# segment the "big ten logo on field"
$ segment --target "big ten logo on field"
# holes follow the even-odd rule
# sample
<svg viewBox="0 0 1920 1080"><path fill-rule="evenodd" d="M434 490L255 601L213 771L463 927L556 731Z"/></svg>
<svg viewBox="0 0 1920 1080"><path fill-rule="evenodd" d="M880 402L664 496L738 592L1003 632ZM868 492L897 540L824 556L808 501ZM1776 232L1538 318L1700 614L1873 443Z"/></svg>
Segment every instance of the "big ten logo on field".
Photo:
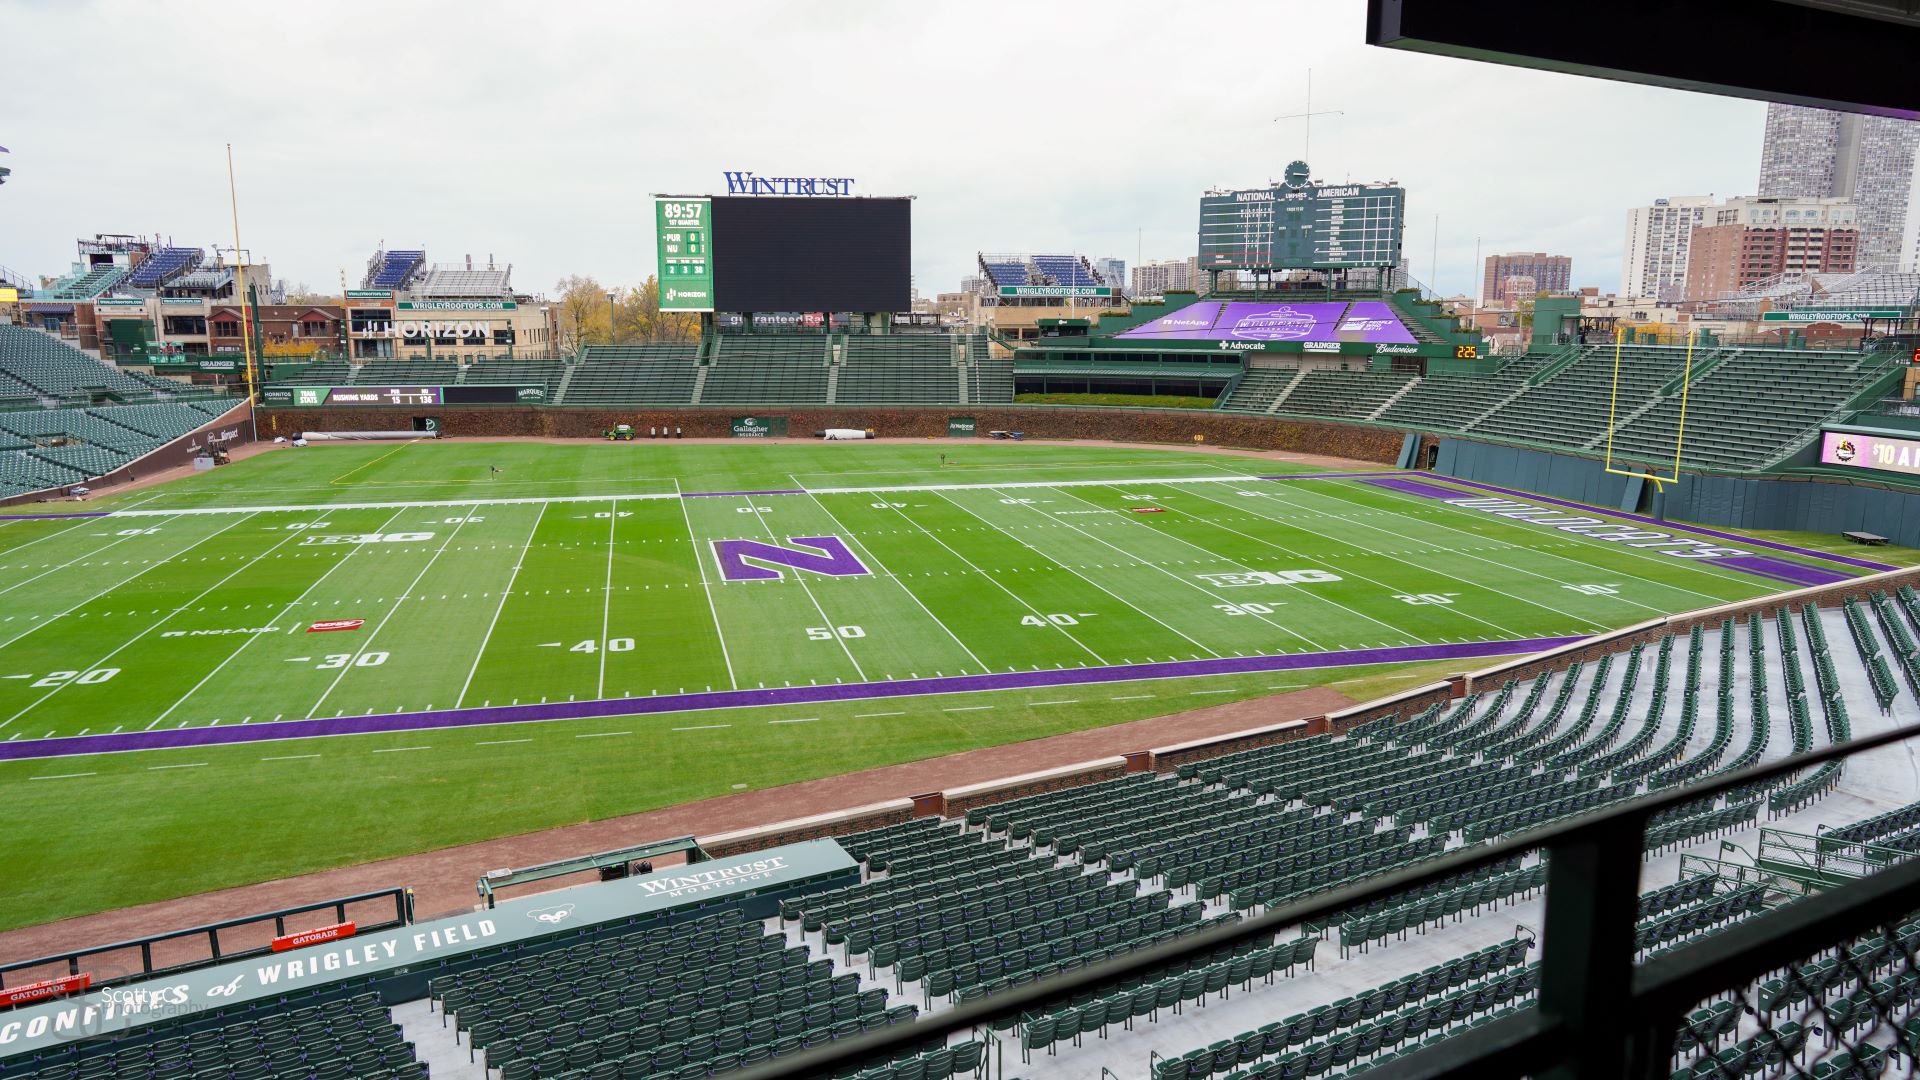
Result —
<svg viewBox="0 0 1920 1080"><path fill-rule="evenodd" d="M432 532L396 532L392 533L340 534L307 535L301 538L301 546L341 545L354 545L380 543L399 543L428 541L436 535Z"/></svg>
<svg viewBox="0 0 1920 1080"><path fill-rule="evenodd" d="M1244 587L1266 585L1292 585L1335 582L1342 580L1341 576L1325 571L1317 570L1265 571L1250 570L1242 572L1199 574L1198 578L1217 588Z"/></svg>

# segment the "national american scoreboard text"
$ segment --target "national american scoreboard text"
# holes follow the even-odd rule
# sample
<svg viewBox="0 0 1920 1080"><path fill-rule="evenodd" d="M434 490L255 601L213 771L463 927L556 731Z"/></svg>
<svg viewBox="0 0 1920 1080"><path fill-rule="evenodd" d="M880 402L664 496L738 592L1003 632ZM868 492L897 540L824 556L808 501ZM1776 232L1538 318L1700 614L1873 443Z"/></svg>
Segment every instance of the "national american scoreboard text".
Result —
<svg viewBox="0 0 1920 1080"><path fill-rule="evenodd" d="M1312 182L1305 162L1295 161L1288 166L1284 181L1261 189L1208 191L1201 199L1197 261L1201 269L1335 269L1396 266L1400 262L1404 229L1405 188L1389 184L1320 184Z"/></svg>

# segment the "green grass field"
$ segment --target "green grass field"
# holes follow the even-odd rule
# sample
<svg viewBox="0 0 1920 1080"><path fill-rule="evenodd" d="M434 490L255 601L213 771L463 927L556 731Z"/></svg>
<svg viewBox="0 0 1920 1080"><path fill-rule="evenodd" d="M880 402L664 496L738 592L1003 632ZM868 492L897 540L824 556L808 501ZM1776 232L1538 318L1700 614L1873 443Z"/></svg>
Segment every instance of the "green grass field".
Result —
<svg viewBox="0 0 1920 1080"><path fill-rule="evenodd" d="M1283 479L1274 463L1225 455L985 443L820 445L418 443L281 449L206 475L88 504L113 516L0 522L0 749L20 755L44 746L129 750L129 740L217 727L250 729L239 743L0 761L12 818L1 844L0 928L1131 719L1313 684L1377 693L1402 680L1484 665L1405 651L1356 672L1346 650L1453 648L1588 633L1787 587L1722 561L1582 535L1356 479ZM300 739L273 738L275 722L407 716L455 709L462 726ZM858 572L822 573L752 556L724 564L730 541L817 556L795 536L839 543ZM489 709L616 699L663 711L521 723ZM900 697L892 682L961 675L1027 682ZM703 694L818 687L820 700L745 708ZM1196 663L1188 677L1147 682L1109 667ZM1304 669L1229 673L1235 660L1306 655ZM1862 574L1809 556L1766 552L1780 564ZM352 629L314 632L313 624L358 620Z"/></svg>

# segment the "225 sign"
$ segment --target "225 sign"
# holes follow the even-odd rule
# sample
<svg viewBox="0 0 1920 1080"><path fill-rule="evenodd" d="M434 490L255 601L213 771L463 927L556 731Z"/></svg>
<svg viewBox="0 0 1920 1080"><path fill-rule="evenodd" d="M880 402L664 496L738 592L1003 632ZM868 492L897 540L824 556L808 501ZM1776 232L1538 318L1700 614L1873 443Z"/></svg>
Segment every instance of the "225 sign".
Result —
<svg viewBox="0 0 1920 1080"><path fill-rule="evenodd" d="M1479 358L1478 349L1477 345L1455 345L1454 358L1458 359L1471 360Z"/></svg>

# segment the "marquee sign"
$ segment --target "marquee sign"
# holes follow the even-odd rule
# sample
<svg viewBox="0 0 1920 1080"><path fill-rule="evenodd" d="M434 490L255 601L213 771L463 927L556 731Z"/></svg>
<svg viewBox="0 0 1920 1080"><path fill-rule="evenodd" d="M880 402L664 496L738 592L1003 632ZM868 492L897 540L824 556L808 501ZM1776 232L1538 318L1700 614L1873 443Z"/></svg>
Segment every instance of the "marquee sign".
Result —
<svg viewBox="0 0 1920 1080"><path fill-rule="evenodd" d="M1103 298L1113 296L1115 291L1112 287L1101 286L1002 285L997 288L1000 297L1094 297Z"/></svg>
<svg viewBox="0 0 1920 1080"><path fill-rule="evenodd" d="M1761 319L1766 322L1810 323L1829 323L1862 322L1870 320L1895 320L1907 317L1905 313L1897 309L1846 309L1824 310L1797 309L1793 310L1762 312Z"/></svg>

